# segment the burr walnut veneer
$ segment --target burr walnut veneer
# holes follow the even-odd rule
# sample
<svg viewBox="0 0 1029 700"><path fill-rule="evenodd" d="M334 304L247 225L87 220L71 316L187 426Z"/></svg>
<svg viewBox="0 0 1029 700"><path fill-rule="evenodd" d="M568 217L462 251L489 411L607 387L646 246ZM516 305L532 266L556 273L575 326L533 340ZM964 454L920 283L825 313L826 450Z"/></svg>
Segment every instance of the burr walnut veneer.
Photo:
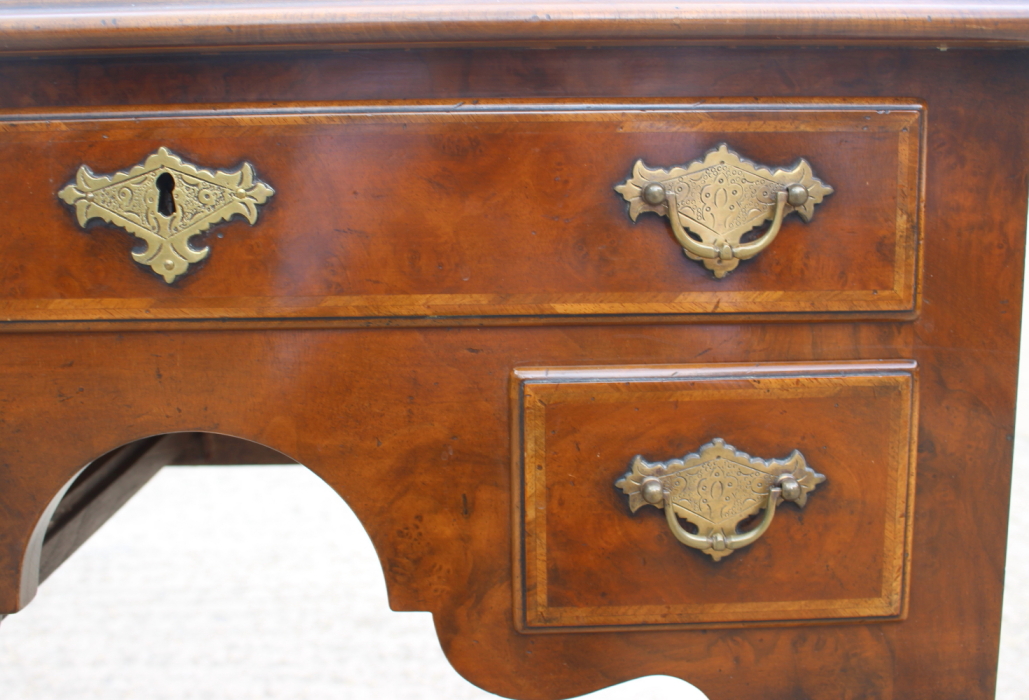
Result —
<svg viewBox="0 0 1029 700"><path fill-rule="evenodd" d="M163 464L295 461L313 470L356 511L378 552L394 610L431 610L447 658L468 680L504 697L558 700L652 673L682 677L716 700L819 699L967 700L994 696L1009 491L1029 168L1029 7L1021 3L919 3L917 12L876 3L728 2L710 6L602 1L555 5L218 2L177 12L160 3L60 2L37 8L0 0L0 615L20 611L46 577ZM686 505L731 523L718 535ZM713 257L686 255L707 228ZM740 253L760 240L772 241L758 256ZM171 241L191 221L191 242ZM167 242L169 261L148 252Z"/></svg>

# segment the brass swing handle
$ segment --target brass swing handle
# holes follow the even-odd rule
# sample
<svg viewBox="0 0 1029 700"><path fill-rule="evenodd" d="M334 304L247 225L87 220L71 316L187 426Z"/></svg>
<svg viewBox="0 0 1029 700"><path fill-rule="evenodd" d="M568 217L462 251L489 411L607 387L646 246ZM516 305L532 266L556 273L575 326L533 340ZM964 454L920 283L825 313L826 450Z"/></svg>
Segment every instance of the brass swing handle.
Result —
<svg viewBox="0 0 1029 700"><path fill-rule="evenodd" d="M632 177L615 188L629 203L629 214L633 221L643 212L652 212L669 218L675 236L689 258L700 261L720 279L738 266L739 261L752 258L767 248L776 238L786 215L795 212L806 222L812 218L814 209L833 189L814 176L808 162L802 158L792 169L773 170L746 160L723 144L700 160L668 170L648 168L641 160L635 163ZM744 243L742 237L768 220L772 222L768 230L756 240Z"/></svg>
<svg viewBox="0 0 1029 700"><path fill-rule="evenodd" d="M765 533L771 524L775 514L777 501L781 498L788 500L795 500L800 488L796 480L789 476L785 476L769 492L764 509L764 515L758 526L746 532L727 535L720 531L716 531L705 537L688 532L680 523L671 500L664 501L666 519L673 534L679 542L695 549L710 550L717 552L740 549L753 543ZM793 494L794 498L789 498L786 494ZM644 487L651 485L645 482Z"/></svg>
<svg viewBox="0 0 1029 700"><path fill-rule="evenodd" d="M733 245L726 241L718 241L711 245L697 241L687 234L678 216L669 216L675 237L685 250L702 259L717 259L721 261L742 260L749 259L761 252L773 242L780 230L789 193L785 190L777 193L773 220L768 230L759 238L752 242ZM678 211L675 193L666 193L670 210ZM802 196L807 198L806 189ZM803 189L800 185L795 185L799 189ZM718 278L717 267L715 273Z"/></svg>
<svg viewBox="0 0 1029 700"><path fill-rule="evenodd" d="M632 513L645 504L664 509L669 528L678 541L687 546L700 550L718 560L757 541L771 526L779 501L790 501L804 508L808 495L826 478L808 467L802 454L795 450L787 458L779 460L755 459L717 438L681 460L651 463L638 456L633 459L629 471L616 484L628 497ZM764 513L758 525L750 530L738 533L738 525L763 509ZM693 523L698 531L692 534L681 525L680 517Z"/></svg>

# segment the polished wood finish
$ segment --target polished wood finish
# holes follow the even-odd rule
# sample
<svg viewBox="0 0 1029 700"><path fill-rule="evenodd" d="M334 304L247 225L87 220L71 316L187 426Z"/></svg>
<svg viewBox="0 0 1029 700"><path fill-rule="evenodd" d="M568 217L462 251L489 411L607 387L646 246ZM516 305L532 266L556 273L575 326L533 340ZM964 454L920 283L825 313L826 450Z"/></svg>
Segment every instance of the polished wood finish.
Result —
<svg viewBox="0 0 1029 700"><path fill-rule="evenodd" d="M399 50L231 55L77 56L0 61L0 108L6 118L69 109L107 111L308 102L350 104L369 101L580 100L869 100L924 105L925 170L920 305L890 318L790 316L770 323L757 316L710 315L720 323L658 323L643 314L604 326L600 317L517 318L492 327L459 327L445 318L432 327L342 327L332 319L285 321L157 321L31 322L0 338L0 612L13 613L28 603L38 584L41 539L62 492L83 466L122 444L174 431L211 432L247 439L280 451L313 470L355 510L379 553L393 609L432 611L442 646L458 672L489 691L526 700L568 697L655 672L685 678L716 700L820 699L985 700L994 694L1011 461L1029 155L1029 53L1022 51L941 51L888 48L808 49L648 46L633 46L536 50L477 49ZM915 361L919 366L916 484L906 619L704 629L523 633L515 628L511 460L522 448L512 437L511 376L517 368L584 368L600 379L608 368L786 362ZM47 240L61 230L89 243L85 256L67 269L66 295L88 290L83 270L102 262L113 283L150 272L128 268L118 231L95 229L87 234L63 223L36 224L21 214L9 225L19 201L7 198L2 239ZM0 277L10 294L54 262L26 243L20 257L0 257ZM62 188L78 163L52 182L53 162L19 164L34 193ZM189 278L199 285L220 255L248 239L225 232L207 266ZM622 577L597 549L590 568L598 585ZM109 146L87 138L80 151L98 168ZM650 232L670 246L665 230L641 220L626 236ZM249 281L239 276L227 292L232 299L251 295ZM837 191L811 223L841 204ZM721 563L746 567L755 550ZM813 496L808 520L831 491ZM225 165L250 157L225 151ZM540 193L506 193L535 202ZM431 258L414 272L431 275ZM297 287L309 283L283 268Z"/></svg>
<svg viewBox="0 0 1029 700"><path fill-rule="evenodd" d="M514 457L514 482L522 494L513 525L516 560L515 619L522 632L605 627L624 629L753 622L902 617L913 510L917 388L913 363L882 363L668 367L610 370L597 378L588 371L516 371L514 414L520 418L522 454ZM626 496L613 486L637 453L652 462L681 458L716 437L762 459L783 458L796 448L826 480L802 512L781 505L769 531L756 543L717 563L675 541L660 510L644 509L630 517ZM597 552L603 552L605 576L597 578Z"/></svg>
<svg viewBox="0 0 1029 700"><path fill-rule="evenodd" d="M259 48L405 46L480 44L510 44L521 45L678 42L763 43L854 45L986 45L1016 47L1029 45L1029 7L1016 0L972 4L966 0L935 0L908 4L858 1L722 0L716 3L697 3L614 0L557 3L481 2L462 0L440 3L423 0L401 3L361 0L327 3L316 0L295 0L287 5L241 0L219 0L181 10L158 0L59 0L42 4L27 4L22 0L6 0L0 4L0 50L13 53L67 52L96 50L113 51L233 50Z"/></svg>
<svg viewBox="0 0 1029 700"><path fill-rule="evenodd" d="M489 690L521 698L570 696L645 673L671 673L695 683L712 698L789 698L799 689L816 698L839 698L858 678L884 698L988 698L996 651L999 599L1003 570L1001 555L981 544L1004 540L1016 337L1004 321L1013 303L987 289L975 314L958 316L918 341L913 324L768 324L740 327L652 327L504 329L382 329L330 331L93 334L68 345L65 334L7 335L0 363L6 397L40 396L39 402L5 402L4 539L3 580L4 610L14 610L12 578L21 574L22 537L41 516L38 494L56 493L79 465L113 445L164 430L216 430L269 445L304 463L344 497L367 528L382 562L393 609L433 610L444 649L459 671ZM923 368L916 506L909 615L904 622L726 630L524 635L513 630L510 508L509 376L513 360L531 351L534 366L567 366L573 358L589 357L593 364L680 364L699 355L712 364L760 360L773 353L796 361L914 354ZM952 333L978 362L936 363L953 354L953 344L937 349ZM46 435L54 424L65 426L65 439L24 442L18 435ZM1002 330L989 345L982 343L978 313ZM999 353L1007 359L1005 372L986 369ZM775 675L785 658L795 665L795 675ZM597 557L596 576L607 578L602 557ZM795 652L818 644L816 656ZM49 377L39 372L39 366L56 368Z"/></svg>
<svg viewBox="0 0 1029 700"><path fill-rule="evenodd" d="M902 103L796 102L774 101L694 105L663 102L554 101L539 103L304 105L285 106L235 105L229 117L210 110L158 109L119 113L20 114L3 124L0 160L33 169L34 177L25 179L23 168L0 169L0 192L24 204L8 214L9 225L37 234L0 239L0 259L25 260L37 255L51 261L0 280L0 317L10 321L70 321L179 319L382 318L628 315L838 312L874 315L915 310L921 157L921 108ZM690 162L724 141L758 163L791 166L802 155L835 191L808 225L792 216L771 248L721 281L683 255L666 220L646 214L634 225L626 215L626 203L612 188L626 177L637 157L664 168ZM209 256L170 285L129 257L140 241L118 228L95 221L85 235L72 212L37 181L66 183L83 162L97 175L126 171L162 146L202 167L226 170L238 168L241 153L277 191L252 229L242 218L215 227L192 245L210 247Z"/></svg>

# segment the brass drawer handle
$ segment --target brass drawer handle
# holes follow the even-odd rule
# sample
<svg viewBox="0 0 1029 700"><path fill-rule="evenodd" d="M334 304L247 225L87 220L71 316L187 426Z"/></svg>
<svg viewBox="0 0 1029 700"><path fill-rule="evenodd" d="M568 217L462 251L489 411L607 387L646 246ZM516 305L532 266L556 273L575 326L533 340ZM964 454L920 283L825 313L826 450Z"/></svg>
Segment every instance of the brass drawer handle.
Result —
<svg viewBox="0 0 1029 700"><path fill-rule="evenodd" d="M118 226L146 242L146 250L131 255L138 262L148 266L170 284L192 264L204 259L210 248L194 248L189 240L214 225L239 213L254 225L258 216L258 206L263 204L276 192L257 178L252 165L246 162L232 172L204 170L185 161L162 146L133 169L108 176L96 176L87 165L80 166L75 180L60 191L58 196L75 209L79 225L85 227L89 219L96 218Z"/></svg>
<svg viewBox="0 0 1029 700"><path fill-rule="evenodd" d="M804 457L797 449L784 459L766 460L753 458L718 438L679 460L649 463L638 455L632 459L630 470L614 484L628 496L631 511L635 513L641 506L650 505L664 509L667 522L674 536L682 543L712 556L716 561L756 541L767 531L774 517L778 503L784 499L804 508L808 496L826 477L809 468ZM761 511L765 511L760 523L750 531L738 532L737 528L745 520ZM682 517L697 527L697 533L688 532L678 521Z"/></svg>
<svg viewBox="0 0 1029 700"><path fill-rule="evenodd" d="M701 159L669 170L648 168L641 159L635 163L632 177L615 188L629 204L629 215L634 222L642 211L669 217L674 234L688 257L700 261L720 279L736 268L740 260L752 258L767 248L777 236L784 217L794 211L805 221L810 221L814 207L834 190L814 176L809 163L801 158L793 169L770 169L743 159L724 143ZM768 220L772 222L768 230L754 241L742 242L743 236Z"/></svg>

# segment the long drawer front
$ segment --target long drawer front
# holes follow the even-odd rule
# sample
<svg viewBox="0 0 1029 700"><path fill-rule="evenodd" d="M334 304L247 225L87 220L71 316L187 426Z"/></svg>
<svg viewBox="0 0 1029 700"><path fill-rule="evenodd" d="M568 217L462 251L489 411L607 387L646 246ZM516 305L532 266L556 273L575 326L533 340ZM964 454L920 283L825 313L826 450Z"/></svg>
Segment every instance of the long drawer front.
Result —
<svg viewBox="0 0 1029 700"><path fill-rule="evenodd" d="M0 319L14 321L332 318L355 319L610 316L647 320L681 314L707 320L722 314L805 314L894 317L917 311L923 109L913 103L796 103L758 100L746 103L590 102L245 106L219 110L152 110L0 115L0 190L4 195L4 234L0 239Z"/></svg>

